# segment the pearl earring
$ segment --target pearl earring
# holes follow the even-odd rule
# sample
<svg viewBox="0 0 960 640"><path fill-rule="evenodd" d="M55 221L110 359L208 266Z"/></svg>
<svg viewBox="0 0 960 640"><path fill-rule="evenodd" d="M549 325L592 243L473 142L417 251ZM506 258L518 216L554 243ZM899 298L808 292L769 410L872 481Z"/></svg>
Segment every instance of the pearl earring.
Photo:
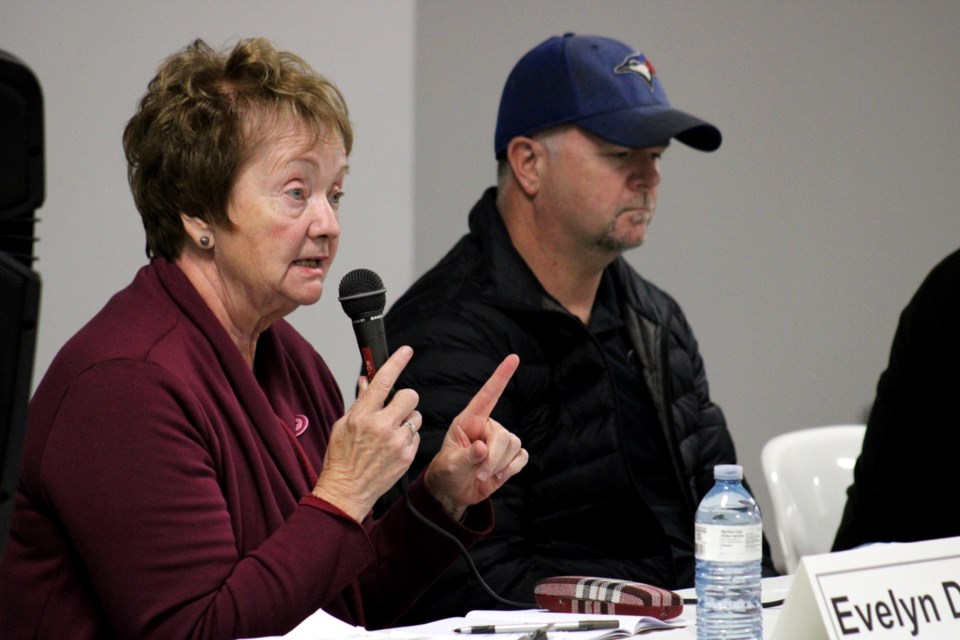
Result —
<svg viewBox="0 0 960 640"><path fill-rule="evenodd" d="M205 235L200 237L199 241L201 246L205 248L209 247L210 243L210 238Z"/></svg>

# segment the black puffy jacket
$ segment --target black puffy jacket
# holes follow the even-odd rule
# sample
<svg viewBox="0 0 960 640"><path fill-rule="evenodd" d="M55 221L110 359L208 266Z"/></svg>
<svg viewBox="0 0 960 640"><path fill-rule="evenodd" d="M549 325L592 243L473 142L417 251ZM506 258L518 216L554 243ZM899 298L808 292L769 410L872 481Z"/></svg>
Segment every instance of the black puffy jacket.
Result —
<svg viewBox="0 0 960 640"><path fill-rule="evenodd" d="M664 531L638 492L622 441L628 437L618 418L617 393L605 355L590 331L545 291L513 247L495 204L496 188L490 188L475 206L469 217L470 233L393 304L385 319L391 351L404 344L414 347L414 356L397 385L417 389L424 421L422 440L413 471L417 472L436 454L448 426L507 354L518 353L521 363L492 416L520 437L530 456L528 466L495 494L495 530L470 551L487 583L502 596L521 603L533 603L533 584L544 577L575 574L634 580L669 588L692 587L693 566L675 567ZM713 484L713 466L735 462L735 449L720 408L711 402L703 365L694 336L679 306L670 296L641 277L622 257L607 267L628 311L624 319L635 351L639 354L683 495L679 508L692 529L696 505ZM476 583L462 560L436 584L408 617L409 623L464 614L469 609L500 608Z"/></svg>

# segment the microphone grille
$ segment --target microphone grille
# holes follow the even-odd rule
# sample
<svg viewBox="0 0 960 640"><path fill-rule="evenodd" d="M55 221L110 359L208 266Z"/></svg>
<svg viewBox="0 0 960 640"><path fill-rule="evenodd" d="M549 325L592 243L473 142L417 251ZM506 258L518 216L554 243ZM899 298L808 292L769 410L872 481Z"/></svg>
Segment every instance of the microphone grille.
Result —
<svg viewBox="0 0 960 640"><path fill-rule="evenodd" d="M368 269L360 268L351 271L344 276L339 285L339 299L344 311L352 320L365 319L383 313L386 301L385 290L381 277L373 271Z"/></svg>

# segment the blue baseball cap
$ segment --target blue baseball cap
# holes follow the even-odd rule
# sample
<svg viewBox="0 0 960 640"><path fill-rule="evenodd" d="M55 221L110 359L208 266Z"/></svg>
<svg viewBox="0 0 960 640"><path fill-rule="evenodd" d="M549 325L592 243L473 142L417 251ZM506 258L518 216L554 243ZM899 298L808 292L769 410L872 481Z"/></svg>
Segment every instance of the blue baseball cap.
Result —
<svg viewBox="0 0 960 640"><path fill-rule="evenodd" d="M517 136L526 136L551 127L571 123L612 143L631 148L643 148L661 144L673 138L698 150L713 151L720 147L722 137L719 129L703 120L671 107L652 63L642 54L616 40L597 36L582 36L569 33L549 38L522 57L508 76L501 98L495 134L495 153L498 158L504 153L511 139Z"/></svg>

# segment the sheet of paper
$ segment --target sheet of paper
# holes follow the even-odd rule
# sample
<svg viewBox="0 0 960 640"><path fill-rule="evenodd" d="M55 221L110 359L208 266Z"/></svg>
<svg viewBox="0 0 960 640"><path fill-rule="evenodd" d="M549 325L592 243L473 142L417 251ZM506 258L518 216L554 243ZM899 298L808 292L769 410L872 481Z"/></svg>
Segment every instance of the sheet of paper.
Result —
<svg viewBox="0 0 960 640"><path fill-rule="evenodd" d="M682 618L665 621L643 616L612 616L593 614L554 613L542 610L503 611L499 610L480 610L469 612L465 618L449 618L420 625L375 632L378 638L388 638L395 640L516 640L530 636L523 633L467 634L453 632L457 628L493 624L548 624L552 622L566 622L590 619L616 619L622 629L640 628L641 632L657 629L680 629L688 626L688 621ZM598 640L608 637L627 637L627 633L611 636L612 629L587 631L549 631L549 640Z"/></svg>
<svg viewBox="0 0 960 640"><path fill-rule="evenodd" d="M369 633L364 628L351 625L335 617L320 608L282 638L294 640L345 640L355 638L370 638Z"/></svg>
<svg viewBox="0 0 960 640"><path fill-rule="evenodd" d="M589 619L616 619L619 623L619 628L637 633L657 629L679 628L687 626L690 622L682 616L668 620L662 620L648 616L559 613L540 610L490 611L479 610L468 613L466 617L472 625L488 623L528 623L573 622ZM586 639L608 637L610 630L599 630L597 631L560 632L551 632L550 637L564 633L569 633L571 638L579 638Z"/></svg>
<svg viewBox="0 0 960 640"><path fill-rule="evenodd" d="M473 623L462 617L448 618L413 626L401 627L371 632L375 638L381 639L386 638L393 640L480 640L495 638L497 640L515 640L523 634L500 634L464 635L453 632L455 628L469 626Z"/></svg>

